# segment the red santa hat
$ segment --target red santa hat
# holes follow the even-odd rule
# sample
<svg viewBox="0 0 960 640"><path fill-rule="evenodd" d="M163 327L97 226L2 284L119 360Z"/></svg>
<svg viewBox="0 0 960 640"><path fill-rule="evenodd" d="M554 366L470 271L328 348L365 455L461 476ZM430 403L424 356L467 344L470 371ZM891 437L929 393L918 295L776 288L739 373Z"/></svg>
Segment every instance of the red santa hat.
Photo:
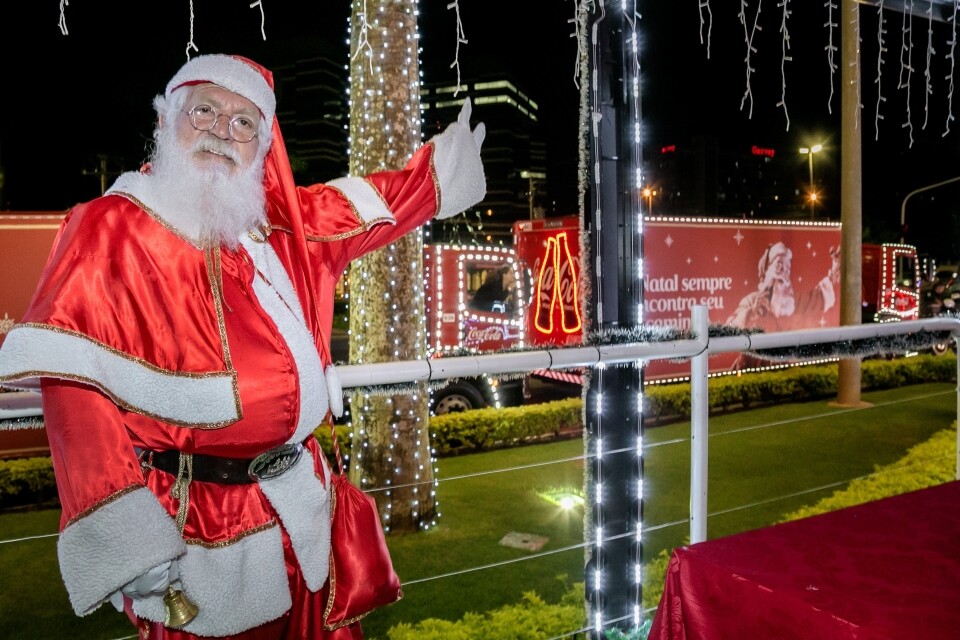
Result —
<svg viewBox="0 0 960 640"><path fill-rule="evenodd" d="M256 105L267 122L268 126L272 126L276 110L276 100L274 92L272 73L260 65L244 57L219 54L209 54L196 57L188 61L173 77L166 86L165 95L168 99L175 90L182 87L205 83L212 83L248 99Z"/></svg>

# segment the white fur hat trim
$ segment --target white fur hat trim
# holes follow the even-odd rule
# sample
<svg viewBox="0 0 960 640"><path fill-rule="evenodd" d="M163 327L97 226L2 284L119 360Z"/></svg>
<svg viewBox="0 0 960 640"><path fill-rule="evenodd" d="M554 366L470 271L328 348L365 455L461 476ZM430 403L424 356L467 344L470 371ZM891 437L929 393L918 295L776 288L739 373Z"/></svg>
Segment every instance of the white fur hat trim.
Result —
<svg viewBox="0 0 960 640"><path fill-rule="evenodd" d="M220 54L209 54L196 57L187 62L173 77L166 86L165 95L168 99L172 92L183 85L210 82L250 100L257 106L271 127L276 108L276 100L274 92L261 72L254 67L232 56Z"/></svg>

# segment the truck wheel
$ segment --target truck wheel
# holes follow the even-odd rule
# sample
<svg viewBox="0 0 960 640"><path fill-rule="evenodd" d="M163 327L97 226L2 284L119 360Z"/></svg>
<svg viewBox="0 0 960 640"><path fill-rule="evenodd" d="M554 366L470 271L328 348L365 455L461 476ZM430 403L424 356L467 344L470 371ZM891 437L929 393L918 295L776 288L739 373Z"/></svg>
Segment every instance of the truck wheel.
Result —
<svg viewBox="0 0 960 640"><path fill-rule="evenodd" d="M451 383L434 393L433 410L434 414L440 415L485 407L486 403L478 389L471 385L463 383Z"/></svg>
<svg viewBox="0 0 960 640"><path fill-rule="evenodd" d="M931 349L934 355L941 355L945 353L950 350L950 342L945 342L943 343L938 343L933 345Z"/></svg>

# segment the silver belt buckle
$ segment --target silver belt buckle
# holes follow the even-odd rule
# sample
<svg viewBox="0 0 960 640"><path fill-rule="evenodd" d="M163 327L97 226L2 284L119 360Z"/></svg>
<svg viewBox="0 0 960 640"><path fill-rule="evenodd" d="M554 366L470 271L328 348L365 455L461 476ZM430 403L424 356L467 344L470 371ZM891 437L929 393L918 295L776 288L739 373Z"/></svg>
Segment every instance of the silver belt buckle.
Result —
<svg viewBox="0 0 960 640"><path fill-rule="evenodd" d="M280 476L293 467L302 453L303 449L302 442L292 444L286 444L267 451L259 455L251 461L248 467L248 476L255 482L274 478Z"/></svg>

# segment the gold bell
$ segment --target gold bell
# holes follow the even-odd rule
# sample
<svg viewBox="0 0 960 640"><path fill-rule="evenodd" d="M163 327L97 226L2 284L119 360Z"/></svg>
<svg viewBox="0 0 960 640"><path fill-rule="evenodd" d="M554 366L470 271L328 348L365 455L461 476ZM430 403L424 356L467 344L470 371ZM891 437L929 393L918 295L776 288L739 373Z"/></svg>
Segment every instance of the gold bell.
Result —
<svg viewBox="0 0 960 640"><path fill-rule="evenodd" d="M168 585L167 591L163 598L165 611L164 626L174 629L179 629L186 625L195 618L199 611L198 606L193 602L180 590L174 590L173 585Z"/></svg>

